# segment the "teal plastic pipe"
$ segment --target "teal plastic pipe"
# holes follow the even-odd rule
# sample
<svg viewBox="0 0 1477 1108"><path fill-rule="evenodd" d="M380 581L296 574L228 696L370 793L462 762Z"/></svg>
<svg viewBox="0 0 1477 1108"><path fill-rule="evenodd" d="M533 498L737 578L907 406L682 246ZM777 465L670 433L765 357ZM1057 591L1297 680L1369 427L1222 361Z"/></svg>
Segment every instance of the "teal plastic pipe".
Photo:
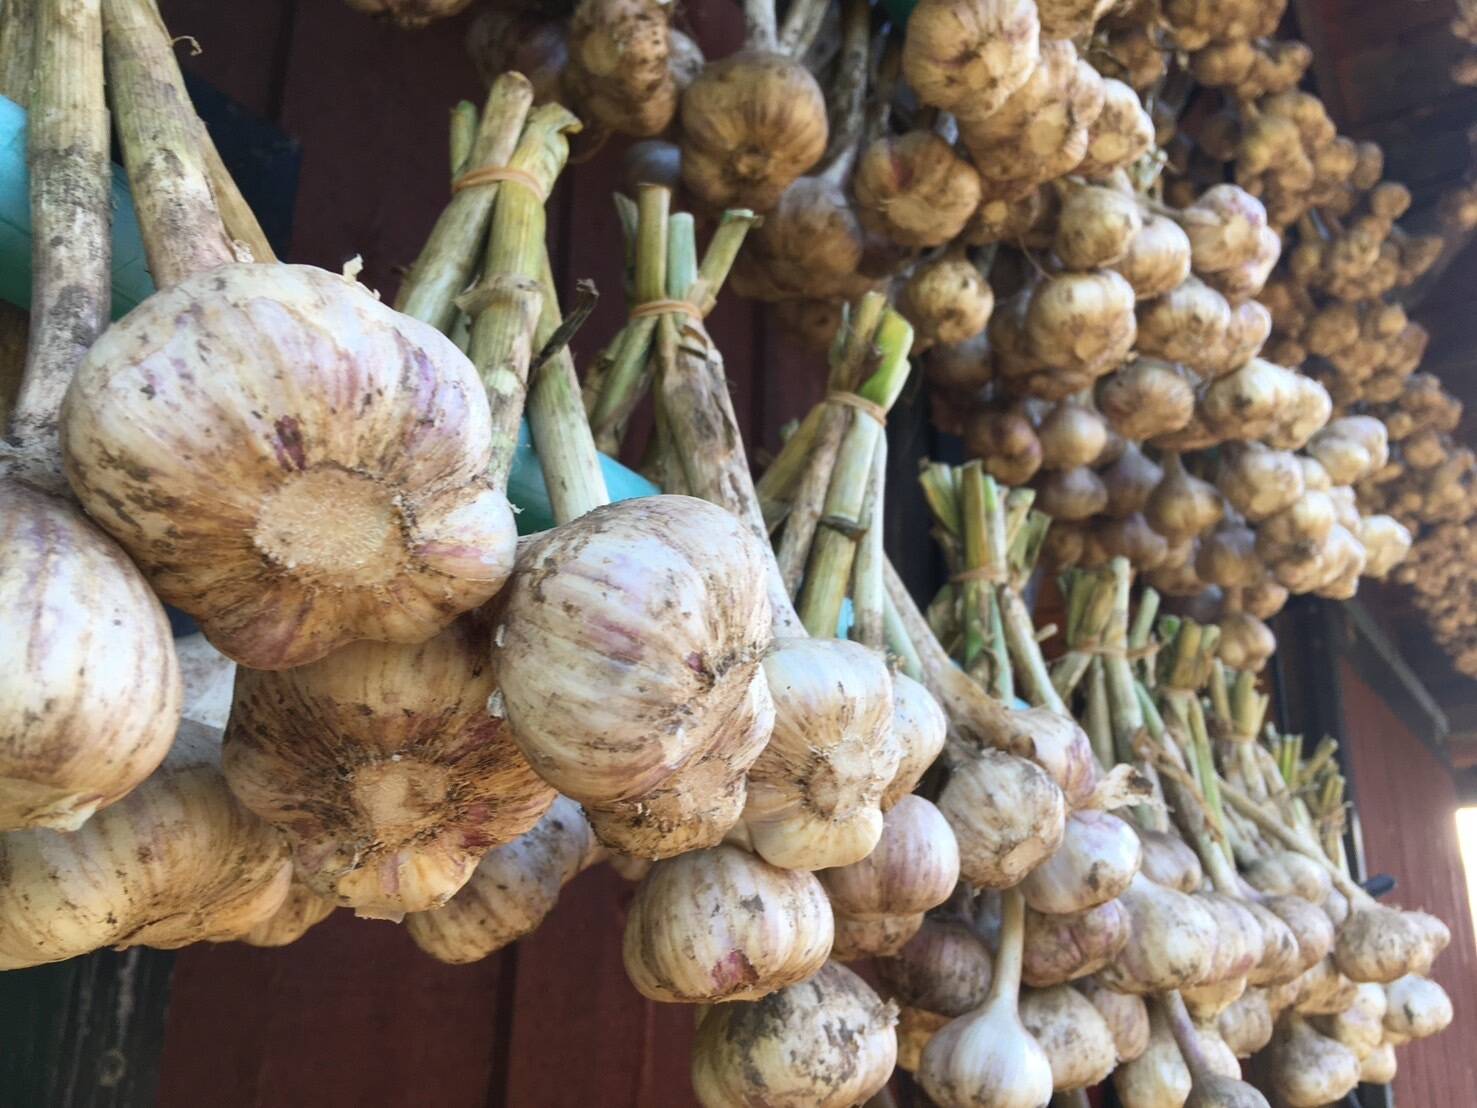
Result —
<svg viewBox="0 0 1477 1108"><path fill-rule="evenodd" d="M0 298L28 309L30 301L31 269L31 237L26 150L26 111L9 99L0 96ZM113 318L121 316L152 293L154 287L147 269L145 252L123 168L113 166ZM525 423L521 428L515 461L509 480L509 500L519 509L518 528L524 534L549 528L554 522L544 478ZM656 494L659 487L604 454L600 459L612 500L621 500Z"/></svg>

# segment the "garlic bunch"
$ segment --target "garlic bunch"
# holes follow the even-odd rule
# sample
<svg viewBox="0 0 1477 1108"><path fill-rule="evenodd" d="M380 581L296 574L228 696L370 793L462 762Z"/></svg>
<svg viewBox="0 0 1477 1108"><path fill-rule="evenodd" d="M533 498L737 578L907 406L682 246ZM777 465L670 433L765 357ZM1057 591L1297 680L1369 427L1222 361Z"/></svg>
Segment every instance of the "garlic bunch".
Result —
<svg viewBox="0 0 1477 1108"><path fill-rule="evenodd" d="M8 877L0 888L0 970L64 960L108 945L174 948L198 941L222 941L242 936L278 912L289 892L292 870L286 845L275 830L254 816L231 796L221 773L218 732L185 719L163 764L128 796L94 815L80 830L67 834L45 829L13 831L0 836L0 868Z"/></svg>
<svg viewBox="0 0 1477 1108"><path fill-rule="evenodd" d="M824 889L815 876L805 871L781 869L737 847L725 845L658 861L641 881L627 915L623 951L627 974L640 993L654 1000L676 1002L755 1000L814 975L825 962L833 942L833 914Z"/></svg>
<svg viewBox="0 0 1477 1108"><path fill-rule="evenodd" d="M180 718L182 685L167 620L157 599L121 549L67 504L18 481L0 479L0 732L0 831L36 826L75 831L93 812L123 797L152 773L167 753Z"/></svg>
<svg viewBox="0 0 1477 1108"><path fill-rule="evenodd" d="M445 905L435 910L408 914L403 922L412 940L427 953L441 961L456 964L479 960L536 929L553 909L564 884L605 855L577 804L563 796L557 797L536 825L513 841L488 851L465 884Z"/></svg>
<svg viewBox="0 0 1477 1108"><path fill-rule="evenodd" d="M922 797L906 794L885 815L881 836L871 854L857 862L818 873L837 919L836 957L844 961L860 956L894 954L922 925L924 912L942 903L954 890L959 878L959 851L952 829L936 807Z"/></svg>
<svg viewBox="0 0 1477 1108"><path fill-rule="evenodd" d="M762 665L776 707L773 734L748 773L748 800L743 813L744 827L757 853L773 864L792 868L815 869L847 865L865 858L877 843L883 827L881 798L896 774L903 752L892 739L892 683L879 653L845 640L783 639Z"/></svg>
<svg viewBox="0 0 1477 1108"><path fill-rule="evenodd" d="M1023 1025L1018 1009L1025 904L1018 891L1008 890L1003 894L1003 922L993 980L988 998L980 1007L949 1022L929 1039L921 1058L916 1078L930 1097L943 1108L1040 1108L1050 1099L1053 1089L1052 1066L1045 1052Z"/></svg>
<svg viewBox="0 0 1477 1108"><path fill-rule="evenodd" d="M370 918L395 918L440 907L464 884L487 849L510 841L533 827L554 799L554 791L538 777L509 737L506 721L489 715L486 706L497 690L486 654L487 627L481 619L467 615L428 642L413 646L366 642L347 646L316 662L282 672L241 670L224 745L225 773L233 792L252 811L283 831L292 844L297 875L315 891Z"/></svg>
<svg viewBox="0 0 1477 1108"><path fill-rule="evenodd" d="M896 1006L882 1002L861 978L837 963L826 963L815 976L756 1001L715 1005L703 1012L693 1049L692 1078L694 1091L704 1108L724 1108L736 1104L762 1104L776 1108L843 1108L864 1102L887 1083L897 1057Z"/></svg>
<svg viewBox="0 0 1477 1108"><path fill-rule="evenodd" d="M769 736L773 710L760 660L770 645L770 612L764 589L764 552L750 531L723 509L688 497L666 496L627 501L597 509L532 541L519 556L518 569L493 615L493 662L501 704L514 739L538 775L584 806L602 841L626 853L652 858L718 842L738 818L745 798L743 776ZM723 786L700 793L682 786L679 772L699 772L707 783Z"/></svg>

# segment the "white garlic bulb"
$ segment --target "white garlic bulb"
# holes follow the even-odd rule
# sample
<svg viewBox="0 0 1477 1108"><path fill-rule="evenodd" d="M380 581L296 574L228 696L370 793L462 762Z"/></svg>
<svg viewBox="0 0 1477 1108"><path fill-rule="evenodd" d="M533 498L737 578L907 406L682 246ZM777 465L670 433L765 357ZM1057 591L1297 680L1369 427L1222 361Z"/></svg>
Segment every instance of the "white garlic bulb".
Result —
<svg viewBox="0 0 1477 1108"><path fill-rule="evenodd" d="M0 871L8 875L0 885L0 969L22 968L66 959L110 945L173 948L200 941L221 941L242 936L277 912L288 894L292 873L286 844L276 831L231 797L220 769L219 734L185 719L164 764L127 797L94 815L80 830L67 834L41 828L0 834Z"/></svg>
<svg viewBox="0 0 1477 1108"><path fill-rule="evenodd" d="M95 811L125 796L156 769L168 750L180 718L182 686L167 619L156 597L121 549L69 504L14 480L0 479L0 830L38 827L75 831Z"/></svg>
<svg viewBox="0 0 1477 1108"><path fill-rule="evenodd" d="M943 749L946 738L947 722L942 707L925 686L900 672L893 674L893 738L901 754L898 769L882 795L881 806L885 812L904 796L912 792Z"/></svg>
<svg viewBox="0 0 1477 1108"><path fill-rule="evenodd" d="M531 830L485 855L465 885L443 906L435 910L408 914L403 922L411 938L422 950L443 962L461 964L479 960L536 929L554 908L564 884L605 855L577 804L560 795Z"/></svg>
<svg viewBox="0 0 1477 1108"><path fill-rule="evenodd" d="M162 599L190 613L222 652L257 669L301 665L355 640L420 642L498 591L512 566L516 532L507 499L484 477L492 448L488 403L474 369L450 341L430 327L394 312L355 282L306 265L226 265L186 277L150 297L102 335L81 363L65 398L62 427L67 477L87 511L129 552Z"/></svg>
<svg viewBox="0 0 1477 1108"><path fill-rule="evenodd" d="M225 774L234 794L261 817L281 829L292 844L297 875L316 891L368 918L392 918L441 906L464 884L486 851L531 829L554 799L554 791L535 774L509 736L506 722L487 713L487 703L497 692L486 653L487 627L478 617L468 615L425 643L412 646L370 642L354 643L310 664L283 671L241 670L224 745Z"/></svg>
<svg viewBox="0 0 1477 1108"><path fill-rule="evenodd" d="M1061 842L1065 827L1065 803L1062 791L1043 769L1031 762L999 751L985 750L955 766L939 799L939 808L954 830L959 845L962 876L978 888L1004 888L1015 884L1054 852Z"/></svg>
<svg viewBox="0 0 1477 1108"><path fill-rule="evenodd" d="M896 1005L882 1002L860 977L832 961L812 977L756 1001L714 1005L702 1015L693 1049L692 1076L694 1090L703 1108L729 1108L733 1105L764 1105L768 1108L843 1108L862 1103L883 1087L891 1075L897 1056Z"/></svg>
<svg viewBox="0 0 1477 1108"><path fill-rule="evenodd" d="M725 845L658 861L641 881L627 915L622 954L628 976L640 993L654 1000L677 1002L753 1000L812 976L824 963L832 947L834 925L831 907L821 883L809 871L781 869L735 846Z"/></svg>

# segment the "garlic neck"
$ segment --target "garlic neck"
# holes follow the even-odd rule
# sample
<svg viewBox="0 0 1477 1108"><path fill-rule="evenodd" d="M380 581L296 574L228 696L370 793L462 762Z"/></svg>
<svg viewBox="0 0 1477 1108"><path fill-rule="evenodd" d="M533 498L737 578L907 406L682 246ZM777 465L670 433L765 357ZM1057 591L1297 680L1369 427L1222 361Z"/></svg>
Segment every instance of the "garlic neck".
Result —
<svg viewBox="0 0 1477 1108"><path fill-rule="evenodd" d="M1022 969L1024 942L1024 924L1025 902L1020 887L1012 887L1002 893L1002 923L993 978L987 1006L1006 1001L1014 1010L1018 1000Z"/></svg>

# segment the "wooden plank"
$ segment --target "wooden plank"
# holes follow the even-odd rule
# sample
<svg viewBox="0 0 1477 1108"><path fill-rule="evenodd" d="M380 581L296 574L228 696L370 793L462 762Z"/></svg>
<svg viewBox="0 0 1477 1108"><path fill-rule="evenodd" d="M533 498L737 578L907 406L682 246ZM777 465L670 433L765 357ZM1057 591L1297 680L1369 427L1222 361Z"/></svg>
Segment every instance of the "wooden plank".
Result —
<svg viewBox="0 0 1477 1108"><path fill-rule="evenodd" d="M402 928L392 924L358 920L340 911L290 947L263 950L238 943L189 947L178 955L164 1051L158 1103L162 1108L196 1108L204 1104L261 1108L310 1104L322 1108L435 1103L440 1108L482 1108L501 1040L508 1034L496 1008L504 959L500 955L466 966L443 966L415 948Z"/></svg>

